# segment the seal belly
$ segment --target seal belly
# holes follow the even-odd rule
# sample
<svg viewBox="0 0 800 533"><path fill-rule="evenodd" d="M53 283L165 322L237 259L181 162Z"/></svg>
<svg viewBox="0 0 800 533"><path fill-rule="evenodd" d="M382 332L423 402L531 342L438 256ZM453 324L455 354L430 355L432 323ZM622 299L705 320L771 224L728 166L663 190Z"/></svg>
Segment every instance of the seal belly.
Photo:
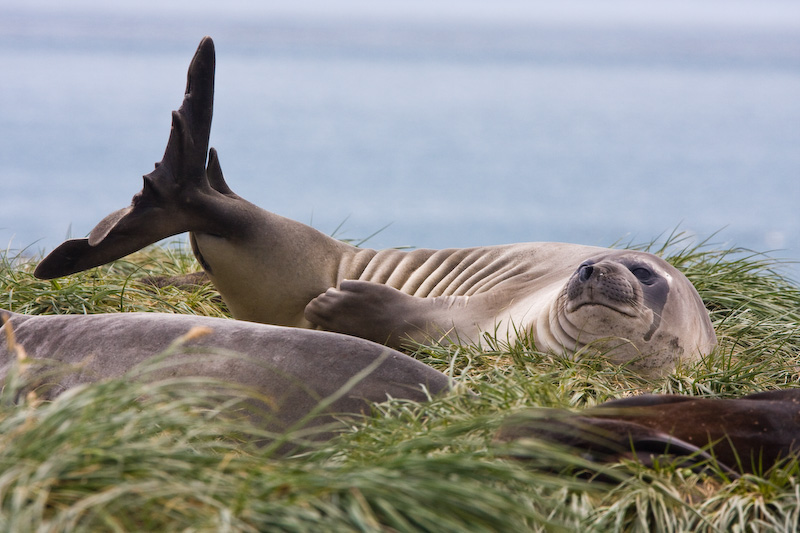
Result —
<svg viewBox="0 0 800 533"><path fill-rule="evenodd" d="M325 289L327 285L317 271L308 273L308 266L294 260L291 255L281 254L280 267L270 268L264 263L279 261L266 250L251 242L241 243L228 239L195 232L193 236L199 255L203 258L204 268L234 317L243 320L280 325L310 328L314 327L303 317L303 311L308 301Z"/></svg>

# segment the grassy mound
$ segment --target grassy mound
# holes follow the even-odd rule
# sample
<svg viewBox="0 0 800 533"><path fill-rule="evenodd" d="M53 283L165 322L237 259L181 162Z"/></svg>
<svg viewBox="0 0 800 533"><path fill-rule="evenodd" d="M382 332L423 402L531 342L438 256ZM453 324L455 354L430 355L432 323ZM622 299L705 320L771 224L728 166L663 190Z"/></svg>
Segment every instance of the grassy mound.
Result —
<svg viewBox="0 0 800 533"><path fill-rule="evenodd" d="M674 531L795 530L800 519L800 482L797 461L765 473L729 481L665 464L650 470L632 462L601 466L547 445L529 444L524 451L531 461L515 461L491 440L503 417L528 407L584 408L610 399L646 391L733 398L750 392L798 386L800 363L800 287L780 274L777 261L741 250L687 244L675 237L655 250L687 274L706 302L721 343L717 351L700 363L680 368L662 380L646 381L624 368L611 367L598 357L574 361L538 352L528 345L487 338L479 346L420 346L412 355L457 379L477 393L477 398L458 393L423 405L397 400L376 405L372 416L317 449L292 457L278 457L268 448L255 448L242 437L242 423L219 415L243 399L241 391L193 378L145 384L119 379L73 389L50 403L31 396L18 398L25 379L14 374L0 396L0 531ZM190 254L176 246L154 246L124 260L61 280L41 281L32 277L33 264L11 253L0 257L0 308L31 314L151 311L228 316L213 288L152 288L137 281L147 275L181 275L198 268Z"/></svg>

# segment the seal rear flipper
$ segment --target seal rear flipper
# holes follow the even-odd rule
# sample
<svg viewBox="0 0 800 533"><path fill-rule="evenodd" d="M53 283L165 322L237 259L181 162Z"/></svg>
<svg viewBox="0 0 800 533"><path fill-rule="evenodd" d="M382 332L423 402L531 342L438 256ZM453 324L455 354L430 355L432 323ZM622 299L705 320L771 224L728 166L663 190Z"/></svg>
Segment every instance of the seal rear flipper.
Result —
<svg viewBox="0 0 800 533"><path fill-rule="evenodd" d="M209 184L216 191L227 196L235 198L239 198L228 186L224 178L221 168L218 155L216 149L212 147L209 150L208 162L206 172Z"/></svg>
<svg viewBox="0 0 800 533"><path fill-rule="evenodd" d="M73 239L63 242L38 264L34 272L34 277L47 280L65 276L101 265L108 261L103 254L95 254L93 248L89 243L87 238L82 239Z"/></svg>
<svg viewBox="0 0 800 533"><path fill-rule="evenodd" d="M182 183L188 180L192 182L205 181L205 166L208 150L213 111L215 60L214 44L210 37L204 37L197 49L187 72L187 82L183 101L178 111L172 113L172 127L163 158L154 173L166 174L166 178Z"/></svg>
<svg viewBox="0 0 800 533"><path fill-rule="evenodd" d="M90 246L95 246L102 242L114 228L121 221L133 210L133 207L127 207L114 212L107 216L93 228L89 235L88 240Z"/></svg>
<svg viewBox="0 0 800 533"><path fill-rule="evenodd" d="M189 67L184 98L179 110L172 113L172 125L167 145L162 159L151 173L145 175L143 189L134 196L130 206L112 213L104 218L91 232L88 238L67 241L51 252L37 267L33 275L42 279L52 279L88 269L118 259L169 236L193 230L214 230L213 222L200 208L204 192L213 191L206 173L206 164L213 111L215 56L213 41L206 36L199 45ZM214 151L211 170L215 187L229 191L225 183Z"/></svg>
<svg viewBox="0 0 800 533"><path fill-rule="evenodd" d="M164 238L184 232L184 225L174 222L168 212L161 209L161 213L147 213L145 217L141 212L133 214L132 220L126 220L127 216L123 217L115 223L96 245L91 244L91 238L75 239L67 240L56 248L39 263L34 272L34 276L40 279L52 279L68 275L108 263L137 251ZM109 216L118 214L125 210L121 210ZM151 220L154 218L162 219L158 221Z"/></svg>

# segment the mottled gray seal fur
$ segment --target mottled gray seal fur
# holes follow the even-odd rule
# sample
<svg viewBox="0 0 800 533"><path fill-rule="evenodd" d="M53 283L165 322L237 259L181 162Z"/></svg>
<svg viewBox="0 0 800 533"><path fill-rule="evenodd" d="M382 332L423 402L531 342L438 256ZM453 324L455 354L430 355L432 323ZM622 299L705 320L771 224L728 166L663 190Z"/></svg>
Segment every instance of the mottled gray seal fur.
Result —
<svg viewBox="0 0 800 533"><path fill-rule="evenodd" d="M202 40L189 69L185 98L179 111L173 113L173 124L165 155L154 171L144 177L144 187L129 207L110 214L94 228L88 238L65 241L38 265L36 276L50 279L83 270L121 257L168 236L188 231L195 255L236 318L280 325L321 328L355 335L397 347L406 340L454 339L478 342L484 332L513 340L519 335L530 335L539 349L572 355L588 346L606 353L615 363L630 363L644 373L668 372L678 359L691 360L711 351L717 340L702 301L686 277L666 262L649 253L558 243L529 243L461 249L398 251L355 248L309 227L261 209L233 193L224 180L215 149L208 150L214 91L214 47L210 38Z"/></svg>
<svg viewBox="0 0 800 533"><path fill-rule="evenodd" d="M373 365L374 369L358 381L308 425L332 422L334 414L369 414L369 403L384 401L390 397L420 401L449 389L451 382L445 375L399 352L366 340L334 333L266 325L228 319L156 313L131 313L84 315L28 316L0 310L7 323L0 328L0 381L4 380L13 362L14 352L7 347L7 333L10 327L16 344L23 347L29 358L65 364L64 371L53 372L52 366L34 366L27 371L34 382L41 378L38 391L41 397L51 398L74 386L103 379L121 377L142 363L165 351L177 339L191 331L198 332L167 360L163 370L149 374L150 379L177 376L202 376L250 388L268 400L264 407L271 415L256 421L265 428L279 433L303 420L322 400L340 391L353 378Z"/></svg>

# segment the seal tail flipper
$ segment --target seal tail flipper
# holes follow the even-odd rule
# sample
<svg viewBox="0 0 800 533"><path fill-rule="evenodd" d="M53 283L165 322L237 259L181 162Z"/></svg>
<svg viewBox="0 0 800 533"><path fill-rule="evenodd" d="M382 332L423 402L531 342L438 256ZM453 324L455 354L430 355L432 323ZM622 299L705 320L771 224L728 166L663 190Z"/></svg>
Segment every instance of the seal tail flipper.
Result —
<svg viewBox="0 0 800 533"><path fill-rule="evenodd" d="M209 151L208 163L206 171L209 184L215 190L225 195L239 198L229 187L225 181L223 176L217 152L212 146Z"/></svg>
<svg viewBox="0 0 800 533"><path fill-rule="evenodd" d="M149 175L155 179L164 176L173 179L178 176L182 180L196 181L205 176L205 165L208 148L213 111L215 52L211 37L203 37L190 64L187 74L187 83L183 101L178 111L172 112L172 128L162 161L156 165L156 170Z"/></svg>
<svg viewBox="0 0 800 533"><path fill-rule="evenodd" d="M88 239L68 239L60 245L38 264L34 272L35 277L42 279L52 279L83 271L112 261L138 250L157 240L149 240L143 239L139 242L127 240L122 247L119 242L112 246L105 242L99 247L90 246Z"/></svg>
<svg viewBox="0 0 800 533"><path fill-rule="evenodd" d="M64 242L40 262L34 273L37 278L50 279L67 275L100 265L122 257L164 238L188 231L205 229L211 221L185 210L179 202L197 190L210 187L205 169L213 110L215 54L212 38L206 36L200 43L188 69L186 88L182 105L172 116L172 126L164 156L153 171L145 176L143 190L134 196L132 204L105 217L91 232L88 239L75 239ZM216 186L230 191L224 181L215 152L212 172Z"/></svg>

